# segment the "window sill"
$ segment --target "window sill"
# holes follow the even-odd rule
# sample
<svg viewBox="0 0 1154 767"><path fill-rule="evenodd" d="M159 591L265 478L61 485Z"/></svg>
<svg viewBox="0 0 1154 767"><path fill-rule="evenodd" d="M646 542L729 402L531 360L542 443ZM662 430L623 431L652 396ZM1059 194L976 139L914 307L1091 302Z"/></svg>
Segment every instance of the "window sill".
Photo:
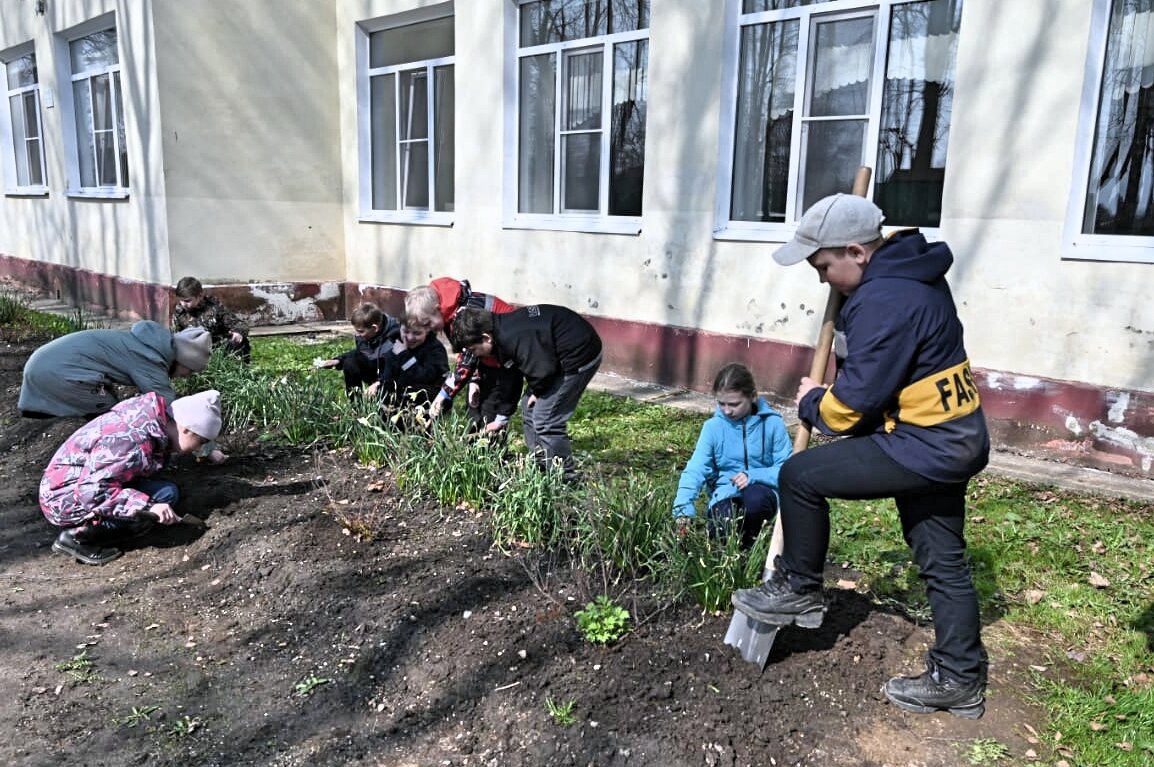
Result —
<svg viewBox="0 0 1154 767"><path fill-rule="evenodd" d="M560 215L538 215L520 214L504 218L503 228L510 229L545 230L611 234L638 235L641 231L641 217L568 216Z"/></svg>
<svg viewBox="0 0 1154 767"><path fill-rule="evenodd" d="M1066 242L1061 253L1061 259L1066 260L1130 263L1154 263L1154 238L1118 235L1114 236L1097 235L1079 238Z"/></svg>
<svg viewBox="0 0 1154 767"><path fill-rule="evenodd" d="M449 212L399 212L371 211L359 213L357 220L361 223L373 223L451 227L454 223L454 214Z"/></svg>
<svg viewBox="0 0 1154 767"><path fill-rule="evenodd" d="M74 189L68 190L67 195L70 198L85 199L127 199L130 191L126 188L84 188L82 189Z"/></svg>
<svg viewBox="0 0 1154 767"><path fill-rule="evenodd" d="M11 197L46 198L50 195L47 186L31 186L27 187L17 187L4 190L4 196Z"/></svg>
<svg viewBox="0 0 1154 767"><path fill-rule="evenodd" d="M726 226L713 232L713 239L718 241L759 242L783 245L792 239L797 227L796 224L769 224L758 228L735 226ZM927 227L883 226L882 231L883 236L887 236L893 232L904 229L917 228L928 242L938 242L941 238L941 229L937 227Z"/></svg>

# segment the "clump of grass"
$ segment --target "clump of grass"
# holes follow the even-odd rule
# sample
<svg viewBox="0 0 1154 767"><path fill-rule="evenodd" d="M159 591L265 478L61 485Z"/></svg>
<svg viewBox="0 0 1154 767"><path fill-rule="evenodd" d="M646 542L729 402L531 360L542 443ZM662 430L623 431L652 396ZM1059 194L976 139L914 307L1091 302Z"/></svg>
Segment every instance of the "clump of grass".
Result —
<svg viewBox="0 0 1154 767"><path fill-rule="evenodd" d="M27 296L18 292L6 291L0 293L0 328L5 339L14 341L38 338L53 338L96 326L80 307L75 307L66 315L38 311L33 309Z"/></svg>

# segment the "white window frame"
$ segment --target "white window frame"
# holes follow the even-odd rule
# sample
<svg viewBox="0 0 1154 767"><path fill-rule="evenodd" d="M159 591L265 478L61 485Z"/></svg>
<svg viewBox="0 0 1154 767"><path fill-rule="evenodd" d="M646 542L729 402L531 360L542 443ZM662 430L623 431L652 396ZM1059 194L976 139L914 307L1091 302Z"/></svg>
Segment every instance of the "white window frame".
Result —
<svg viewBox="0 0 1154 767"><path fill-rule="evenodd" d="M436 195L435 172L435 142L437 119L435 112L435 71L437 67L455 66L455 55L370 69L370 37L375 32L454 16L453 1L357 23L355 41L358 143L358 221L440 226L452 226L456 211L434 211ZM398 88L401 74L424 69L427 89L428 171L429 209L378 210L373 208L371 84L371 77L393 74ZM403 142L399 123L397 129L397 178L405 171L399 155ZM398 179L397 199L403 205L403 189ZM400 121L400 101L398 97L396 120Z"/></svg>
<svg viewBox="0 0 1154 767"><path fill-rule="evenodd" d="M7 85L7 64L30 54L35 56L34 44L30 42L0 53L0 72L4 78L5 94L4 104L0 112L0 143L3 147L4 194L14 196L48 196L48 175L45 150L42 87L38 73L36 82L30 85L11 88ZM45 183L20 185L16 159L18 152L27 153L27 147L17 147L17 140L11 118L11 102L14 97L24 97L31 92L35 102L38 133L38 158L40 174ZM28 143L27 131L22 141Z"/></svg>
<svg viewBox="0 0 1154 767"><path fill-rule="evenodd" d="M1112 1L1108 0L1092 0L1091 21L1088 39L1088 51L1080 105L1073 166L1073 176L1066 217L1061 255L1065 259L1118 262L1154 263L1154 237L1142 236L1087 234L1082 232L1085 202L1089 189L1089 182L1106 56Z"/></svg>
<svg viewBox="0 0 1154 767"><path fill-rule="evenodd" d="M863 142L864 164L872 167L876 161L880 129L884 75L892 11L894 7L922 0L838 0L784 10L742 14L742 0L726 0L725 14L724 61L720 94L721 99L716 207L713 237L717 240L769 242L785 242L792 238L797 226L796 218L781 222L756 222L730 219L735 147L735 127L739 81L741 29L745 26L800 18L798 50L804 58L799 57L795 84L795 127L807 121L802 106L809 92L810 19L814 16L836 15L845 18L875 13L875 47L871 68L875 82L869 95L868 122ZM786 209L796 213L802 166L801 148L802 130L793 130L791 140ZM931 241L940 238L940 227L921 227L920 231ZM874 182L872 178L866 197L872 197Z"/></svg>
<svg viewBox="0 0 1154 767"><path fill-rule="evenodd" d="M615 44L650 39L650 29L610 34L564 42L521 48L519 38L520 6L534 0L508 0L505 5L506 57L504 118L506 127L504 148L505 170L503 227L510 229L531 229L636 235L641 231L642 216L613 216L608 214L613 90L613 52ZM553 177L554 209L559 211L562 194L563 171L561 145L561 103L564 91L561 84L566 54L599 48L602 53L602 113L599 199L597 212L522 213L518 211L519 193L519 146L520 60L524 57L550 53L556 55L557 105L554 120L555 143Z"/></svg>
<svg viewBox="0 0 1154 767"><path fill-rule="evenodd" d="M59 33L56 38L56 57L58 70L69 74L68 86L60 88L59 100L64 138L63 144L67 171L68 197L104 199L123 199L129 196L130 187L124 183L117 163L117 178L120 183L113 185L83 186L77 132L77 114L73 90L73 83L106 74L109 78L111 108L113 112L113 126L123 122L125 133L125 143L127 144L129 124L128 115L130 99L120 92L120 100L124 114L118 114L116 98L112 96L118 76L123 90L124 77L122 73L123 51L123 36L116 21L115 13L111 12ZM71 70L71 43L95 33L114 30L117 37L117 63L77 73ZM121 149L119 135L114 128L115 149L117 158ZM130 173L133 164L128 161Z"/></svg>

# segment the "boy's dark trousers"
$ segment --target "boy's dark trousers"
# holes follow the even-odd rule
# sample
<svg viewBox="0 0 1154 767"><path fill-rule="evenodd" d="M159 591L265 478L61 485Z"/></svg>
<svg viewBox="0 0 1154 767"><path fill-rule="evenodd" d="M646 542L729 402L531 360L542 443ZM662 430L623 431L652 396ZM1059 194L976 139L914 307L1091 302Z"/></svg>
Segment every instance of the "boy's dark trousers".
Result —
<svg viewBox="0 0 1154 767"><path fill-rule="evenodd" d="M821 587L830 533L828 498L857 500L895 498L905 540L911 548L926 589L933 616L936 640L927 655L950 677L965 684L981 680L983 662L978 601L965 554L964 524L966 483L937 483L909 470L894 461L869 437L842 438L791 456L782 467L779 479L784 545L781 564L792 589L802 591Z"/></svg>
<svg viewBox="0 0 1154 767"><path fill-rule="evenodd" d="M357 390L378 380L378 361L369 358L363 354L358 352L343 355L338 358L340 369L343 375L346 392L351 394Z"/></svg>
<svg viewBox="0 0 1154 767"><path fill-rule="evenodd" d="M567 423L574 413L584 391L598 370L601 361L599 357L576 373L562 375L547 393L537 395L534 407L527 407L528 392L522 402L523 433L528 450L543 466L547 466L555 459L560 459L566 475L573 475L576 470L572 457L571 443L567 431Z"/></svg>
<svg viewBox="0 0 1154 767"><path fill-rule="evenodd" d="M723 538L732 533L737 517L741 517L742 548L750 548L764 524L772 519L777 511L777 500L773 489L768 485L757 482L749 482L739 495L718 502L710 507L707 513L707 528L710 538Z"/></svg>

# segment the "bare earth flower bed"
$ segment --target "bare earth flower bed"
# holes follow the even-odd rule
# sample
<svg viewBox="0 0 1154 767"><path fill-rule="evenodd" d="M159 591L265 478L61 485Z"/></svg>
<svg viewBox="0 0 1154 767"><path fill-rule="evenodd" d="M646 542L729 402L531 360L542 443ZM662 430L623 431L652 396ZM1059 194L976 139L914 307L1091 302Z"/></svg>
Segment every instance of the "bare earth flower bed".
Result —
<svg viewBox="0 0 1154 767"><path fill-rule="evenodd" d="M596 647L582 640L572 616L582 606L563 572L552 573L543 594L520 564L490 547L484 510L404 510L388 477L335 453L293 451L233 441L233 460L220 468L183 461L171 474L186 494L182 509L208 520L208 531L180 525L149 536L108 567L85 567L49 550L55 533L37 510L36 487L49 457L80 420L27 421L14 409L22 366L34 344L0 344L0 584L3 588L0 667L8 692L0 698L0 763L28 765L824 765L964 765L967 744L993 738L1021 756L1037 715L1019 696L1028 659L988 628L993 660L988 712L981 721L907 714L883 702L879 689L889 674L916 673L930 633L908 617L876 607L852 589L853 574L830 568L831 608L822 629L782 631L764 674L721 643L730 615L705 615L690 603L664 607L642 592L622 601L641 623L614 646ZM358 541L337 519L354 512L385 522L378 540ZM572 703L572 725L555 723L545 701Z"/></svg>

